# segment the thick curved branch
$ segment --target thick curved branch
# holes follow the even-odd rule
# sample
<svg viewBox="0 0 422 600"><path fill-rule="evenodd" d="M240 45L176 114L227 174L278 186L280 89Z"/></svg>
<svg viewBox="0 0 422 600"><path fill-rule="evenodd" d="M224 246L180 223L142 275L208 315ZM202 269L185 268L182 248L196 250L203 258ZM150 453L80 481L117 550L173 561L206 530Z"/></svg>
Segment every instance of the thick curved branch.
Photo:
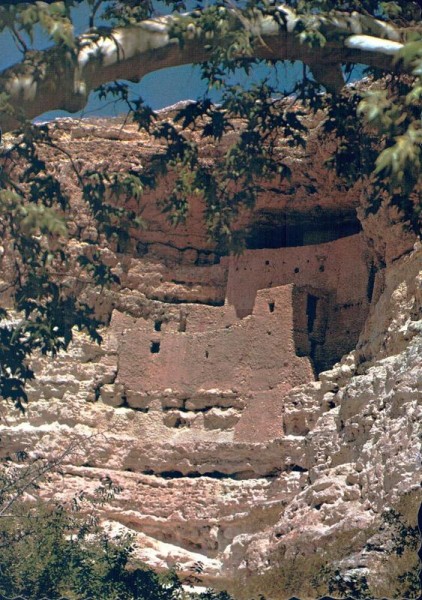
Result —
<svg viewBox="0 0 422 600"><path fill-rule="evenodd" d="M9 104L28 118L33 118L49 110L62 109L73 113L86 105L90 91L105 83L119 79L137 81L148 73L164 68L205 61L209 58L206 47L210 40L195 23L195 17L174 15L144 21L135 26L114 29L106 37L87 32L77 40L78 51L75 57L56 47L40 52L28 53L24 61L0 73L0 90L10 96ZM257 13L253 20L246 22L237 11L229 11L232 28L248 27L256 41L252 58L279 60L299 60L309 65L317 79L330 91L338 91L343 85L340 64L359 63L395 72L398 68L394 58L402 47L399 31L387 24L364 15L337 13L326 16L312 16L313 22L307 22L288 7L280 5L274 16L263 16ZM299 40L298 32L304 29L311 30L318 27L328 41L323 47L313 48ZM171 36L172 27L181 17L187 26L183 45ZM19 125L16 117L4 111L0 115L0 125L5 132ZM215 42L224 44L224 38L219 39L216 34Z"/></svg>

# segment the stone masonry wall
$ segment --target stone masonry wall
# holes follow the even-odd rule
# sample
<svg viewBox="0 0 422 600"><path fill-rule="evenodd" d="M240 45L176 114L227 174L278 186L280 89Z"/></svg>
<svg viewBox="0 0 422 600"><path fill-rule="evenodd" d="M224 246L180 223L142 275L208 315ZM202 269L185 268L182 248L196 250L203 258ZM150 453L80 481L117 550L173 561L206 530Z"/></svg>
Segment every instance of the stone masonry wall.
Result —
<svg viewBox="0 0 422 600"><path fill-rule="evenodd" d="M41 490L45 497L67 498L83 488L89 494L106 474L122 487L122 494L102 508L103 524L135 534L137 557L160 569L177 563L185 573L197 560L203 562L205 582L216 585L250 580L271 568L323 553L345 535L349 543L344 554L334 557L341 569L354 569L375 581L384 568L381 554L366 545L377 532L377 547L388 544L388 533L380 529L380 512L406 495L416 499L419 493L418 439L421 419L422 248L404 240L397 225L389 231L387 215L380 235L372 218L363 222L364 232L316 244L246 250L240 257L218 256L206 240L196 207L187 226L171 232L151 198L146 199L151 228L133 235L132 247L125 253L105 240L95 239L99 251L121 280L120 287L103 292L84 286L77 288L107 322L101 347L78 335L70 350L52 360L35 356L33 363L37 378L30 387L27 415L10 410L0 425L2 455L25 449L32 456L55 456L75 440L80 451L67 457L60 472ZM110 167L111 149L116 166L140 163L148 145L130 123L116 136L113 127L102 122L79 126L68 121L57 125L57 135L81 165L93 159ZM335 181L321 172L322 150L315 144L315 163L299 155L300 168L295 171L298 207L306 214L336 210L340 224L343 210L348 220L359 199L355 189L340 193ZM288 210L295 198L283 187L261 199L258 209ZM96 237L81 211L73 224L87 236ZM69 189L79 199L65 164L57 164ZM319 187L312 197L305 191L310 180ZM280 591L269 597L282 600L292 595ZM166 181L156 194L166 192Z"/></svg>

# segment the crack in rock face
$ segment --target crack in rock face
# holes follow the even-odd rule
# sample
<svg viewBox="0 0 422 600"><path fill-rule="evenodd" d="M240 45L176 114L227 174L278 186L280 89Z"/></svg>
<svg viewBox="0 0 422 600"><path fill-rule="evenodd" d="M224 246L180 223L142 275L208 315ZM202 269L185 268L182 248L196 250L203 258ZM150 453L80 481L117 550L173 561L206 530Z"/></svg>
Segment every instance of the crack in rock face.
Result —
<svg viewBox="0 0 422 600"><path fill-rule="evenodd" d="M123 491L103 508L103 522L135 534L138 557L158 569L178 564L185 573L197 561L204 563L203 578L207 584L226 585L244 578L245 582L274 569L280 579L295 557L334 552L332 561L347 569L363 569L374 582L384 566L379 552L368 550L368 540L378 534L377 544L386 543L380 526L383 509L419 497L418 450L422 407L422 248L395 226L388 229L388 213L380 212L378 229L372 218L357 220L355 203L360 190L328 189L322 168L324 152L310 133L309 145L316 151L300 158L302 168L294 171L292 181L265 191L247 222L247 249L239 256L220 256L205 237L200 202L193 197L187 224L171 230L155 202L169 188L166 180L146 198L143 215L150 227L134 234L127 250L102 243L99 252L121 280L120 286L101 293L85 285L77 289L105 323L101 348L78 335L69 351L58 356L53 363L40 356L32 360L38 378L30 385L27 416L9 412L8 425L0 424L1 452L28 451L39 456L53 456L64 449L70 438L81 441L84 451L66 457L62 477L52 478L43 489L45 496L70 497L79 490L93 491L107 474ZM130 122L121 127L104 120L93 120L85 127L68 120L54 124L54 134L78 164L107 168L111 151L117 169L134 168L148 153L147 142ZM95 232L84 214L71 172L49 148L46 156L75 200L74 228L95 243Z"/></svg>

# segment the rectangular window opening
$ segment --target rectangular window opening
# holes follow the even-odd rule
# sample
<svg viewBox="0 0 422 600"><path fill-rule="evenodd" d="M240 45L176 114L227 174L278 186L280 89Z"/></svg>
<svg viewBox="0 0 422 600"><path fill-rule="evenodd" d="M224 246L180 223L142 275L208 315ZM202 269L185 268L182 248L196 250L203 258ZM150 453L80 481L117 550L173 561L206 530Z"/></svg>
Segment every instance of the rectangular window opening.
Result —
<svg viewBox="0 0 422 600"><path fill-rule="evenodd" d="M159 353L160 351L160 342L156 341L152 341L151 344L150 349L151 353Z"/></svg>
<svg viewBox="0 0 422 600"><path fill-rule="evenodd" d="M187 322L187 315L183 313L181 313L180 318L178 331L181 332L186 332Z"/></svg>
<svg viewBox="0 0 422 600"><path fill-rule="evenodd" d="M317 311L318 297L308 293L307 302L307 307L306 312L308 319L307 325L308 333L312 333L313 331L315 320L317 315Z"/></svg>

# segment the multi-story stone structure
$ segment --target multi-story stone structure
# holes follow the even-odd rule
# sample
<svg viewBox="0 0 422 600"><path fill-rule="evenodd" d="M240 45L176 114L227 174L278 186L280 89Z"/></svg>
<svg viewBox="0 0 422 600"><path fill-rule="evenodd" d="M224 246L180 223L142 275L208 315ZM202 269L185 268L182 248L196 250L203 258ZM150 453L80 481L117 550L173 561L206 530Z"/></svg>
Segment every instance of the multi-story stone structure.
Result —
<svg viewBox="0 0 422 600"><path fill-rule="evenodd" d="M68 457L62 473L44 493L68 496L77 489L92 490L106 473L124 490L103 512L104 520L136 533L138 556L161 568L178 562L185 570L196 561L203 562L206 581L219 583L253 575L280 560L286 564L301 552L304 556L333 547L344 534L350 541L335 551L344 568L359 567L375 579L380 565L378 554L365 551L365 543L375 533L383 506L401 501L405 494L415 498L418 485L417 464L413 461L420 417L420 321L421 301L420 250L387 213L363 219L363 232L355 213L360 190L342 190L333 175L321 170L323 151L311 135L315 158L292 156L298 165L291 181L261 197L254 213L242 217L242 226L248 228L247 249L239 257L219 256L205 237L200 208L194 200L187 224L172 230L156 207L155 198L168 192L165 180L155 196L146 198L142 213L149 227L133 234L131 247L125 251L99 238L81 209L69 226L95 244L122 281L116 289L99 292L80 285L80 292L107 322L101 348L80 339L69 352L53 361L35 360L38 376L31 390L27 416L12 413L1 429L2 444L10 452L24 448L40 455L55 453L74 438L83 444L82 455ZM59 121L55 133L82 166L129 168L140 164L150 148L131 124L117 130L110 122L78 123ZM50 157L78 202L70 169L62 157Z"/></svg>

